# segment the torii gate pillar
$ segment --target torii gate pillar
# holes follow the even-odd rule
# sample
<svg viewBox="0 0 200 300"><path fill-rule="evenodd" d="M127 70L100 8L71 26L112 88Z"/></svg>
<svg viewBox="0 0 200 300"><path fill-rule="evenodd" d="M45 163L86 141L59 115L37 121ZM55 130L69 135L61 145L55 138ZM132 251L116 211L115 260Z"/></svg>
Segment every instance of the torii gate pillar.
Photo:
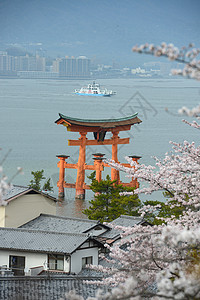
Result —
<svg viewBox="0 0 200 300"><path fill-rule="evenodd" d="M57 165L59 168L59 173L58 190L58 197L60 198L64 198L64 190L65 174L65 160L70 156L62 155L57 155L58 159L60 159L60 160Z"/></svg>
<svg viewBox="0 0 200 300"><path fill-rule="evenodd" d="M75 198L81 199L85 199L85 189L83 188L85 179L85 168L86 150L86 140L87 140L86 136L87 132L80 132L81 137L80 138L79 156L77 168L77 174L76 187L76 191Z"/></svg>
<svg viewBox="0 0 200 300"><path fill-rule="evenodd" d="M97 175L97 180L100 181L101 179L101 172L103 167L105 165L100 158L96 159L94 165L92 166L86 164L86 146L112 145L112 160L118 163L118 158L117 154L118 150L118 144L129 144L130 138L120 138L118 134L122 131L130 130L132 125L141 123L141 120L137 117L137 113L131 116L115 119L88 120L82 119L69 117L61 114L59 114L60 118L54 122L56 123L64 125L68 131L79 132L80 136L79 140L69 140L68 143L69 146L79 146L79 158L77 164L70 164L65 161L66 157L61 155L58 157L60 160L58 167L60 168L59 179L57 185L59 188L59 196L64 198L64 188L76 188L76 193L75 198L80 199L85 199L85 189L90 187L85 184L85 170L95 170ZM64 182L65 168L70 168L77 169L77 177L76 184L72 184ZM120 182L119 171L111 167L111 180L114 181L115 179L118 184ZM94 135L94 140L88 140L86 136L88 132L92 132ZM112 139L105 139L106 132L112 132Z"/></svg>
<svg viewBox="0 0 200 300"><path fill-rule="evenodd" d="M111 133L113 133L112 141L113 139L112 148L112 160L116 162L117 164L118 162L118 154L117 156L118 149L118 145L119 135L118 137L119 131L115 131ZM112 180L117 180L118 183L119 179L119 171L113 168L111 168L111 180L114 181Z"/></svg>

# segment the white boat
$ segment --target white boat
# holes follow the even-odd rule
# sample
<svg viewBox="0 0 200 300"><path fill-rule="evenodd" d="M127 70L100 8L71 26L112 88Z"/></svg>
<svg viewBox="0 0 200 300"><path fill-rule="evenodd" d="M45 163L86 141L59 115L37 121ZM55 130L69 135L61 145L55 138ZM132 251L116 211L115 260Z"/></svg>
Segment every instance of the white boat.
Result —
<svg viewBox="0 0 200 300"><path fill-rule="evenodd" d="M113 95L117 94L115 93L117 92L109 91L106 89L102 89L100 88L100 84L95 83L95 80L92 84L88 84L88 86L87 87L83 87L79 90L76 89L75 92L75 94L79 95L94 96L105 96L103 97L108 96L106 97Z"/></svg>

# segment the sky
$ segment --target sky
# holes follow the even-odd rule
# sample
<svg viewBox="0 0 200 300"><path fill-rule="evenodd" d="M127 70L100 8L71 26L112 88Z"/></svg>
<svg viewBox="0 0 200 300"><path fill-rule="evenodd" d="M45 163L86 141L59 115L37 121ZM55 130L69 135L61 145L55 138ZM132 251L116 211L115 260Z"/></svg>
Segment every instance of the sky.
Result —
<svg viewBox="0 0 200 300"><path fill-rule="evenodd" d="M152 57L145 57L131 51L132 47L137 44L139 45L147 42L155 44L159 44L164 41L168 43L172 43L179 47L186 45L193 42L196 47L200 47L200 20L199 16L200 6L200 0L169 0L165 1L159 0L0 0L0 50L4 50L13 45L23 48L33 53L37 50L42 50L48 57L81 56L83 55L89 58L94 59L99 63L110 64L114 62L124 66L131 66L152 60Z"/></svg>

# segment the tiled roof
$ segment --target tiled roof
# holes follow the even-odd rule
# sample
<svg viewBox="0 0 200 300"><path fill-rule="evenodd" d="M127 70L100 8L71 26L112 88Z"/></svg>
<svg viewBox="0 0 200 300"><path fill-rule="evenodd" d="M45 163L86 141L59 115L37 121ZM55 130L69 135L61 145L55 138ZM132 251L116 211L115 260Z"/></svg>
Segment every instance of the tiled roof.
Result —
<svg viewBox="0 0 200 300"><path fill-rule="evenodd" d="M54 197L46 193L39 191L37 191L29 187L22 186L16 185L11 185L11 186L7 191L5 195L3 195L3 200L6 201L10 202L10 201L15 199L20 196L30 193L40 194L53 200L54 201L58 200Z"/></svg>
<svg viewBox="0 0 200 300"><path fill-rule="evenodd" d="M62 114L59 113L59 116L62 118L72 122L73 124L73 120L75 122L92 123L96 123L113 122L118 122L125 121L129 120L128 121L133 119L133 118L137 117L138 113L133 114L133 115L128 116L115 119L114 118L110 119L83 119L72 117L66 116Z"/></svg>
<svg viewBox="0 0 200 300"><path fill-rule="evenodd" d="M65 233L42 231L35 230L16 228L0 228L0 249L5 249L34 252L34 251L46 253L50 252L53 253L63 253L70 254L74 252L81 244L88 240L89 236L85 234Z"/></svg>
<svg viewBox="0 0 200 300"><path fill-rule="evenodd" d="M121 216L111 222L111 224L123 226L128 227L132 227L137 224L139 224L145 220L142 217L136 216L121 215Z"/></svg>
<svg viewBox="0 0 200 300"><path fill-rule="evenodd" d="M146 221L144 219L140 217L134 216L121 215L120 217L116 219L111 222L110 223L110 224L118 226L118 225L121 226L128 227L132 227L136 225L142 224L142 223ZM102 234L101 237L108 238L106 239L111 239L111 240L116 238L120 236L121 231L113 228L111 230L107 232Z"/></svg>
<svg viewBox="0 0 200 300"><path fill-rule="evenodd" d="M110 227L109 224L105 225L99 223L98 221L94 220L83 219L66 217L50 215L46 214L41 214L40 216L19 227L24 228L47 231L62 232L81 233L85 233L100 225L105 227L108 230L100 235L96 234L99 242L103 243L107 242L112 244L114 241L120 237L120 232L122 231ZM123 215L111 222L110 224L114 225L118 225L128 227L132 227L137 224L141 224L146 223L144 219L140 217Z"/></svg>
<svg viewBox="0 0 200 300"><path fill-rule="evenodd" d="M132 115L115 119L83 119L66 116L62 114L59 113L59 119L54 122L58 124L65 122L67 122L68 125L84 126L91 127L100 127L105 129L108 128L121 126L128 125L132 125L137 124L143 122L137 117L138 113L136 113Z"/></svg>
<svg viewBox="0 0 200 300"><path fill-rule="evenodd" d="M83 233L88 231L92 229L96 226L99 225L99 222L95 220L82 219L58 216L51 215L45 214L41 214L41 215L34 219L21 226L21 228L29 228L47 231L67 232L78 233ZM108 229L110 228L102 224L100 225Z"/></svg>
<svg viewBox="0 0 200 300"><path fill-rule="evenodd" d="M95 297L95 295L98 289L103 289L104 293L109 289L105 286L100 286L95 283L87 284L86 285L85 281L101 280L101 278L75 276L71 276L49 275L41 276L24 276L16 277L18 276L10 277L0 277L0 299L9 300L7 299L39 300L37 299L44 300L50 299L55 300L62 299L66 299L65 294L70 291L73 290L84 299L87 299L91 297Z"/></svg>

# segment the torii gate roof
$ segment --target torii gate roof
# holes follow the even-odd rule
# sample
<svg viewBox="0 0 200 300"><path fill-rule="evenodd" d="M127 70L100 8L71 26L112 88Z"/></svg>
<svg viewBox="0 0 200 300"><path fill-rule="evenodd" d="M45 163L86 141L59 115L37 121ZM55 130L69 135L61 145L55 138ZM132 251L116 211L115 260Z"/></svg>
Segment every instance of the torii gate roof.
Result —
<svg viewBox="0 0 200 300"><path fill-rule="evenodd" d="M138 124L142 122L137 116L139 114L137 113L126 117L114 119L83 119L66 116L62 114L59 113L59 119L55 121L55 123L60 124L61 124L68 127L70 131L80 131L84 130L88 132L101 131L110 131L114 129L118 129L119 131L124 130L129 130L131 127L131 125Z"/></svg>

